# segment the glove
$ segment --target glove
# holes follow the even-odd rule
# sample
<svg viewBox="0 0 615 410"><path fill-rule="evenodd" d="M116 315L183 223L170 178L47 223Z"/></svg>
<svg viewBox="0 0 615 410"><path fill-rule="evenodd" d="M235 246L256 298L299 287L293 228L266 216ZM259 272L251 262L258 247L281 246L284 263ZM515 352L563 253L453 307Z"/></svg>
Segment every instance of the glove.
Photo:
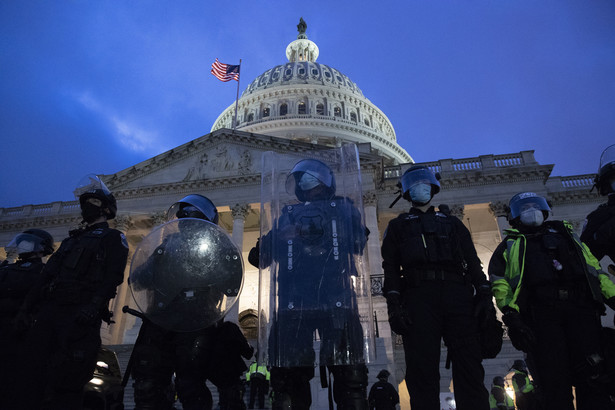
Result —
<svg viewBox="0 0 615 410"><path fill-rule="evenodd" d="M99 297L94 297L91 302L82 306L79 311L75 320L78 324L83 325L90 325L95 324L97 320L101 319L101 314L103 302L103 299Z"/></svg>
<svg viewBox="0 0 615 410"><path fill-rule="evenodd" d="M495 309L493 304L491 287L487 282L477 288L476 295L474 301L474 317L477 317L481 322L485 320L492 315L495 315Z"/></svg>
<svg viewBox="0 0 615 410"><path fill-rule="evenodd" d="M532 350L536 342L535 337L532 331L522 320L519 312L513 309L509 309L504 312L504 314L502 318L508 329L508 334L513 345L516 349L527 353Z"/></svg>
<svg viewBox="0 0 615 410"><path fill-rule="evenodd" d="M390 326L393 331L397 334L402 335L409 333L411 329L412 322L411 320L404 311L401 302L401 296L397 293L389 293L386 298L387 300L387 307Z"/></svg>

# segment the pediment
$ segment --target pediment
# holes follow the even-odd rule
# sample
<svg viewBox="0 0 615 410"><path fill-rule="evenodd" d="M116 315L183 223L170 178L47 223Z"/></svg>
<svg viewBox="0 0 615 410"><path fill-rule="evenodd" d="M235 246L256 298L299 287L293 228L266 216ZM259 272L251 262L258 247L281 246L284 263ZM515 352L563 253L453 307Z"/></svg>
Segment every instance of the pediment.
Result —
<svg viewBox="0 0 615 410"><path fill-rule="evenodd" d="M254 180L255 176L260 176L261 161L262 153L267 151L305 153L331 148L329 147L281 138L225 129L221 129L208 134L114 174L104 176L105 182L113 192L138 190L154 186L184 184L193 181L221 181Z"/></svg>

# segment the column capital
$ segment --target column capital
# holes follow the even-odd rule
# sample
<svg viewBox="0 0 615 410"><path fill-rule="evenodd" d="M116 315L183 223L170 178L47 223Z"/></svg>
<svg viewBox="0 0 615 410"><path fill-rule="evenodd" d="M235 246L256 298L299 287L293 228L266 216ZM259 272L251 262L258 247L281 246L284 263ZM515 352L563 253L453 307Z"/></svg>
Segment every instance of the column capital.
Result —
<svg viewBox="0 0 615 410"><path fill-rule="evenodd" d="M162 224L166 222L167 220L167 213L163 211L159 211L150 214L150 219L154 227Z"/></svg>
<svg viewBox="0 0 615 410"><path fill-rule="evenodd" d="M234 220L239 219L246 221L245 220L251 209L249 204L235 204L235 205L231 207L231 210L232 216Z"/></svg>
<svg viewBox="0 0 615 410"><path fill-rule="evenodd" d="M115 216L114 220L115 228L125 233L133 226L133 222L131 217L127 215L119 214Z"/></svg>
<svg viewBox="0 0 615 410"><path fill-rule="evenodd" d="M377 195L375 191L368 191L363 194L363 202L364 206L377 206L377 199L378 201Z"/></svg>
<svg viewBox="0 0 615 410"><path fill-rule="evenodd" d="M491 202L489 205L489 209L492 214L496 217L507 217L508 209L508 205L505 203L501 201L494 201L496 202Z"/></svg>

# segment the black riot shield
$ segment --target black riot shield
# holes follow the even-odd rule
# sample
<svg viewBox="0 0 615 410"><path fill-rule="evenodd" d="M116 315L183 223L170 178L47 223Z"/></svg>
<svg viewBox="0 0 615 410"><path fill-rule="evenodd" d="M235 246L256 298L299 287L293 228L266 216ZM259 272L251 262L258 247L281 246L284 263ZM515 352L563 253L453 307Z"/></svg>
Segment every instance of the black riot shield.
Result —
<svg viewBox="0 0 615 410"><path fill-rule="evenodd" d="M373 359L374 343L371 316L371 296L365 248L368 233L364 223L360 170L356 145L347 145L334 150L313 152L311 157L269 152L264 154L262 170L260 260L259 338L258 343L259 361L270 366L285 367L324 365L348 365L363 364Z"/></svg>
<svg viewBox="0 0 615 410"><path fill-rule="evenodd" d="M223 317L237 300L243 283L243 263L240 251L225 231L213 223L201 219L185 218L170 221L154 229L138 246L132 259L129 281L130 288L137 307L150 321L166 329L176 331L193 331L210 326Z"/></svg>

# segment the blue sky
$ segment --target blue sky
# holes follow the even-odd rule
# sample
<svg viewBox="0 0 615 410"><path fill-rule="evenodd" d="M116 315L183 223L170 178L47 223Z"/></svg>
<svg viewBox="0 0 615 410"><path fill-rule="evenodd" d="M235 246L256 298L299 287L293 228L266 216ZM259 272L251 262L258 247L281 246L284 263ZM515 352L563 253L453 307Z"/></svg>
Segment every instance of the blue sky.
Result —
<svg viewBox="0 0 615 410"><path fill-rule="evenodd" d="M214 59L234 65L242 58L241 90L268 68L286 62L285 47L296 38L299 17L307 21L307 36L320 47L318 62L334 67L351 78L392 121L399 143L417 162L534 150L536 159L543 164L555 164L553 175L576 175L596 172L600 152L615 141L615 2L609 0L469 0L332 1L286 2L241 0L225 4L207 1L80 0L0 1L0 131L2 159L0 163L0 208L73 199L72 192L80 178L88 173L111 174L208 133L216 117L235 100L236 82L222 83L208 72Z"/></svg>

